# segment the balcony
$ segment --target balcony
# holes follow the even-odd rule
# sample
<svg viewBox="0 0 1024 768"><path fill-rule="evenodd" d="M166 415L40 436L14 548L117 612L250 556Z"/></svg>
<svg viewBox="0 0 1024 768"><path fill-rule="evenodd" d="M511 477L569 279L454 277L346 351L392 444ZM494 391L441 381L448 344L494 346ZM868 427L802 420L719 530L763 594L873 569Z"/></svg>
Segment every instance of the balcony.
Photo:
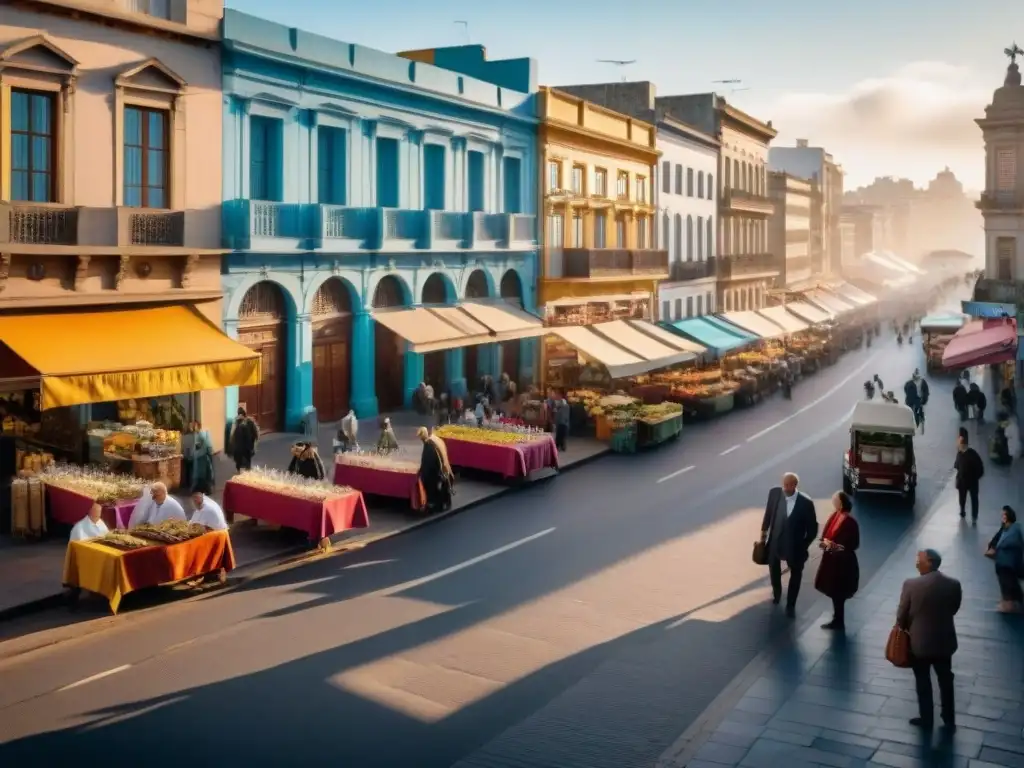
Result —
<svg viewBox="0 0 1024 768"><path fill-rule="evenodd" d="M682 282L712 278L717 275L716 257L711 257L706 260L698 261L675 261L670 264L669 282Z"/></svg>
<svg viewBox="0 0 1024 768"><path fill-rule="evenodd" d="M663 250L590 249L586 248L569 248L562 250L562 275L566 278L588 279L601 278L621 278L640 276L655 278L668 276L668 252Z"/></svg>
<svg viewBox="0 0 1024 768"><path fill-rule="evenodd" d="M1008 280L1000 280L988 278L980 278L976 283L973 294L973 301L996 303L1009 303L1024 307L1024 282Z"/></svg>
<svg viewBox="0 0 1024 768"><path fill-rule="evenodd" d="M376 209L323 204L316 206L315 217L320 240L315 245L327 251L341 251L376 247Z"/></svg>
<svg viewBox="0 0 1024 768"><path fill-rule="evenodd" d="M775 276L779 274L778 260L771 253L763 253L722 257L718 258L718 279L723 280L734 280Z"/></svg>
<svg viewBox="0 0 1024 768"><path fill-rule="evenodd" d="M723 200L726 209L732 212L742 212L763 215L771 215L774 211L774 203L769 197L735 189L728 189L724 191Z"/></svg>
<svg viewBox="0 0 1024 768"><path fill-rule="evenodd" d="M284 248L300 249L305 247L304 236L307 232L305 225L303 206L296 204L255 200L238 200L238 214L240 221L241 239L245 244L237 246L254 250L276 250Z"/></svg>
<svg viewBox="0 0 1024 768"><path fill-rule="evenodd" d="M996 213L1000 212L1015 213L1024 210L1024 196L1014 191L997 191L995 192L983 192L980 198L976 203L976 207L983 212L991 212Z"/></svg>
<svg viewBox="0 0 1024 768"><path fill-rule="evenodd" d="M48 204L42 204L15 202L0 204L0 243L8 243L26 245L74 245L78 243L78 208Z"/></svg>
<svg viewBox="0 0 1024 768"><path fill-rule="evenodd" d="M149 247L183 247L185 243L185 227L186 219L184 211L126 208L119 208L117 212L118 242L121 245Z"/></svg>

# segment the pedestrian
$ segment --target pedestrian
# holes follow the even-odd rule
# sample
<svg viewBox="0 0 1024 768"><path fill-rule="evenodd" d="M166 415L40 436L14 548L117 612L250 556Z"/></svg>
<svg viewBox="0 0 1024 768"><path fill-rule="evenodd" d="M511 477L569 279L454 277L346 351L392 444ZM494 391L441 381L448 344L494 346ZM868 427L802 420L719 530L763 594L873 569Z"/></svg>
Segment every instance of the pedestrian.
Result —
<svg viewBox="0 0 1024 768"><path fill-rule="evenodd" d="M208 431L204 429L199 422L195 422L193 429L193 445L190 465L190 489L193 494L197 492L204 494L212 494L215 483L215 474L212 441Z"/></svg>
<svg viewBox="0 0 1024 768"><path fill-rule="evenodd" d="M832 498L833 511L825 525L819 545L823 552L814 583L817 590L832 599L833 616L831 621L823 625L821 629L841 631L845 629L845 602L855 595L859 586L859 564L856 552L860 542L859 526L852 514L852 501L849 495L842 491L837 491Z"/></svg>
<svg viewBox="0 0 1024 768"><path fill-rule="evenodd" d="M1000 393L1000 406L1003 410L1012 415L1016 415L1016 401L1012 383L1007 383L1002 389Z"/></svg>
<svg viewBox="0 0 1024 768"><path fill-rule="evenodd" d="M1001 526L989 543L985 554L994 560L996 576L1000 587L1001 599L997 609L1004 613L1020 613L1024 599L1020 580L1024 575L1024 536L1015 512L1010 506L1003 506Z"/></svg>
<svg viewBox="0 0 1024 768"><path fill-rule="evenodd" d="M960 417L961 422L967 421L968 415L968 392L961 379L958 378L952 393L954 407Z"/></svg>
<svg viewBox="0 0 1024 768"><path fill-rule="evenodd" d="M1020 430L1017 422L1016 415L1012 412L1006 412L1000 415L1001 424L1007 441L1007 448L1011 462L1021 454Z"/></svg>
<svg viewBox="0 0 1024 768"><path fill-rule="evenodd" d="M962 588L960 582L939 572L942 556L932 548L918 552L916 566L920 576L905 581L902 588L896 620L897 625L909 634L911 657L919 708L919 716L911 719L909 724L929 730L934 726L934 708L931 672L934 668L939 687L941 716L945 727L950 730L955 729L954 679L951 662L958 645L954 619L962 603Z"/></svg>
<svg viewBox="0 0 1024 768"><path fill-rule="evenodd" d="M570 424L570 407L563 393L553 401L553 417L555 429L555 441L558 452L563 452L567 450L567 440Z"/></svg>
<svg viewBox="0 0 1024 768"><path fill-rule="evenodd" d="M448 457L446 445L442 439L436 435L431 435L425 427L420 427L417 431L417 436L423 443L419 473L419 478L425 493L428 511L443 511L451 508L454 491L454 475Z"/></svg>
<svg viewBox="0 0 1024 768"><path fill-rule="evenodd" d="M984 474L984 464L979 454L969 446L969 441L966 429L961 426L958 438L958 449L954 464L954 469L956 473L956 486L958 493L960 518L965 518L966 501L969 495L971 503L972 522L976 524L979 511L979 483Z"/></svg>
<svg viewBox="0 0 1024 768"><path fill-rule="evenodd" d="M253 457L258 447L259 435L259 429L255 422L248 416L244 407L239 407L229 437L229 444L230 452L235 462L237 471L241 471L251 469Z"/></svg>
<svg viewBox="0 0 1024 768"><path fill-rule="evenodd" d="M791 618L795 617L795 607L801 584L803 569L808 557L808 549L818 536L818 525L813 501L806 495L798 491L799 479L795 473L788 472L783 475L781 487L774 487L769 492L761 528L761 538L767 545L769 571L773 595L773 604L779 604L782 593L781 569L783 560L787 563L789 570L789 582L787 592L786 615Z"/></svg>
<svg viewBox="0 0 1024 768"><path fill-rule="evenodd" d="M292 458L286 471L308 479L322 481L327 477L324 465L315 446L310 441L299 441L292 447Z"/></svg>

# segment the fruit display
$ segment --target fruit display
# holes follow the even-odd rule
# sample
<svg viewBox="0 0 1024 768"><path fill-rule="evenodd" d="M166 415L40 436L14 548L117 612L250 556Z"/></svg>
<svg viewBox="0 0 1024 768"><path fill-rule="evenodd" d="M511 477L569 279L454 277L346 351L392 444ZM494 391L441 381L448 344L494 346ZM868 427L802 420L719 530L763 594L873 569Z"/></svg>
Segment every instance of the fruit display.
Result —
<svg viewBox="0 0 1024 768"><path fill-rule="evenodd" d="M443 439L447 438L469 442L494 445L503 445L510 446L530 442L537 439L541 433L531 428L511 429L502 428L500 424L487 427L475 427L460 425L446 425L435 430L434 434Z"/></svg>
<svg viewBox="0 0 1024 768"><path fill-rule="evenodd" d="M138 421L133 424L123 425L118 423L106 422L87 431L91 443L99 442L102 446L102 452L107 458L128 459L139 455L156 458L165 458L181 454L181 431L156 428L149 421Z"/></svg>
<svg viewBox="0 0 1024 768"><path fill-rule="evenodd" d="M157 524L143 523L129 530L128 535L162 544L170 544L182 542L203 535L207 532L206 527L200 524L194 524L180 520L168 520Z"/></svg>
<svg viewBox="0 0 1024 768"><path fill-rule="evenodd" d="M355 493L353 489L346 486L338 486L328 482L309 479L295 474L272 469L257 467L234 476L229 482L236 483L275 493L309 501L324 502Z"/></svg>
<svg viewBox="0 0 1024 768"><path fill-rule="evenodd" d="M608 415L619 411L638 408L642 402L638 399L624 394L605 395L599 399L588 408L588 415L595 416Z"/></svg>
<svg viewBox="0 0 1024 768"><path fill-rule="evenodd" d="M117 549L130 551L148 547L157 546L157 543L148 539L138 537L122 531L113 531L101 537L93 540L94 542Z"/></svg>
<svg viewBox="0 0 1024 768"><path fill-rule="evenodd" d="M645 405L640 408L636 415L636 420L651 424L655 424L673 418L680 417L683 412L682 406L676 403L670 402L665 402L655 405Z"/></svg>
<svg viewBox="0 0 1024 768"><path fill-rule="evenodd" d="M405 474L418 474L420 462L419 458L401 450L395 453L386 456L375 453L352 451L337 454L335 461L338 464Z"/></svg>
<svg viewBox="0 0 1024 768"><path fill-rule="evenodd" d="M113 473L91 468L64 464L54 464L42 470L39 476L43 483L67 490L87 497L102 505L140 498L146 483L140 479L132 476Z"/></svg>

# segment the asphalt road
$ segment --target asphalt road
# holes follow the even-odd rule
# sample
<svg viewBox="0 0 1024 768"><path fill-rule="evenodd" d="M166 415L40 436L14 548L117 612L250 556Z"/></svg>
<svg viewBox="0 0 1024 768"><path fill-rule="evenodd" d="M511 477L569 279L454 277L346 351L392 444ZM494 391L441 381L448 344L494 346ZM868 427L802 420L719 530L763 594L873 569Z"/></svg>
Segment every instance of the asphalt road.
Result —
<svg viewBox="0 0 1024 768"><path fill-rule="evenodd" d="M612 456L440 523L351 554L312 562L211 599L179 604L118 623L113 629L0 663L0 766L79 765L90 758L106 765L342 765L357 768L622 768L651 765L765 645L795 629L770 603L765 570L749 562L767 491L788 470L798 472L824 523L830 495L839 487L850 412L874 372L896 392L921 360L919 350L899 349L889 336L796 386L792 402L777 398L748 411L686 430L680 442L640 456ZM855 507L862 527L861 570L865 583L949 478L956 427L949 404L952 381L933 378L927 433L918 439L919 494L915 512L879 497L859 496ZM799 610L806 619L825 606L812 586L813 562L807 569Z"/></svg>

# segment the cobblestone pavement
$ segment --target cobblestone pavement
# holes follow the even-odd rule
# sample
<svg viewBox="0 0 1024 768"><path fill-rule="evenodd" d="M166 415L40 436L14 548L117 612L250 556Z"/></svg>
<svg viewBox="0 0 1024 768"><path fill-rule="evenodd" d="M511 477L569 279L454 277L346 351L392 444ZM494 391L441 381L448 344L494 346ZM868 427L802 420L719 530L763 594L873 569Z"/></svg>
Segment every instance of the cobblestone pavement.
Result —
<svg viewBox="0 0 1024 768"><path fill-rule="evenodd" d="M834 635L816 626L829 618L830 611L778 651L753 678L737 702L711 732L681 739L657 762L657 768L779 768L887 766L898 768L1022 768L1024 761L1024 617L996 613L998 590L991 561L981 554L998 526L999 505L1020 499L1018 481L1005 473L992 479L986 490L980 524L976 527L959 520L953 489L949 489L924 525L905 540L864 591L849 604L846 636ZM953 659L958 730L951 736L922 732L907 721L918 714L912 671L894 668L884 659L884 646L893 622L903 580L915 576L915 552L930 546L943 555L942 571L961 580L965 598L956 622L961 647Z"/></svg>

